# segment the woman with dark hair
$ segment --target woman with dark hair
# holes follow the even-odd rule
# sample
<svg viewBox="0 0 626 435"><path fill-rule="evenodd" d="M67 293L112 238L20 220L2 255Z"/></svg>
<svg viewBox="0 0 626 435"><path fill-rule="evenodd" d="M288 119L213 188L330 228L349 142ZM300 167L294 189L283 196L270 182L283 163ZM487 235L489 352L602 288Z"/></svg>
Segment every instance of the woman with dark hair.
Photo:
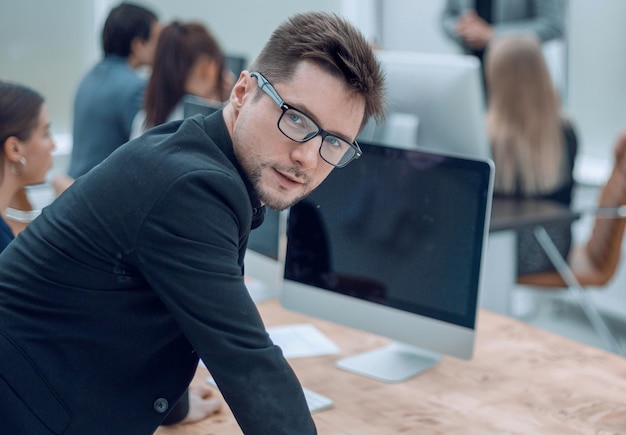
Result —
<svg viewBox="0 0 626 435"><path fill-rule="evenodd" d="M0 252L4 249L13 239L36 215L37 211L33 211L27 196L25 186L42 183L52 165L52 151L56 148L49 131L50 125L49 115L42 96L34 90L18 84L0 82L0 142L2 146L0 171Z"/></svg>
<svg viewBox="0 0 626 435"><path fill-rule="evenodd" d="M184 23L175 21L163 28L156 48L152 72L144 97L143 110L138 113L133 123L131 138L137 137L145 130L169 121L178 120L184 118L183 103L186 99L198 100L218 107L226 99L235 79L226 67L223 53L217 41L205 26L199 23Z"/></svg>

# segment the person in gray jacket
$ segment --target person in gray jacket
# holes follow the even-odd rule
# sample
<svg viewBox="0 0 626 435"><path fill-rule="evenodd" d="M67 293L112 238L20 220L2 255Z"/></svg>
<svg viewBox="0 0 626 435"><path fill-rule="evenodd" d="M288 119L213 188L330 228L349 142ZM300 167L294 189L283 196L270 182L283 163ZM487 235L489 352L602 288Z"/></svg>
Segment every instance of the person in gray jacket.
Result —
<svg viewBox="0 0 626 435"><path fill-rule="evenodd" d="M543 43L555 39L564 38L564 30L565 0L447 0L441 15L442 26L445 33L461 47L465 53L478 57L482 65L485 52L489 43L496 38L511 34L529 33L535 36ZM481 68L483 75L483 84L485 88L484 75L484 68ZM557 82L558 87L563 86Z"/></svg>
<svg viewBox="0 0 626 435"><path fill-rule="evenodd" d="M113 151L129 140L133 121L141 107L147 80L136 72L137 68L152 64L161 26L155 13L143 6L124 2L112 9L105 22L102 33L103 58L87 72L80 82L74 99L73 116L73 145L68 175L75 178L84 174L103 160Z"/></svg>
<svg viewBox="0 0 626 435"><path fill-rule="evenodd" d="M281 351L272 342L244 282L244 257L250 232L262 222L265 206L284 210L311 192L337 167L343 167L361 154L355 138L370 117L381 119L384 112L384 76L368 42L351 24L334 14L312 12L294 15L276 29L249 71L242 71L224 108L207 117L201 115L160 125L114 151L112 155L79 179L21 233L0 256L0 408L8 410L0 420L1 433L151 435L190 385L200 357L205 363L244 433L268 435L317 433L300 384Z"/></svg>
<svg viewBox="0 0 626 435"><path fill-rule="evenodd" d="M496 37L514 33L531 33L543 42L564 36L564 0L447 0L442 15L442 23L445 33L467 51L482 58L483 52L490 41Z"/></svg>

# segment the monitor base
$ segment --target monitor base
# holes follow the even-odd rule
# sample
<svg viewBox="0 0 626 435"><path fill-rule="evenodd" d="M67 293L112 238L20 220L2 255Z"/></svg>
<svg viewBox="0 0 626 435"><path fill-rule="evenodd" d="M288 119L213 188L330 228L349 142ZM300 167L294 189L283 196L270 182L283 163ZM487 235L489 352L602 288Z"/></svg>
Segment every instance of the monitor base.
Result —
<svg viewBox="0 0 626 435"><path fill-rule="evenodd" d="M339 368L381 381L391 383L396 383L405 381L433 367L439 363L441 359L441 355L416 347L397 342L393 342L388 346L338 360L336 364Z"/></svg>

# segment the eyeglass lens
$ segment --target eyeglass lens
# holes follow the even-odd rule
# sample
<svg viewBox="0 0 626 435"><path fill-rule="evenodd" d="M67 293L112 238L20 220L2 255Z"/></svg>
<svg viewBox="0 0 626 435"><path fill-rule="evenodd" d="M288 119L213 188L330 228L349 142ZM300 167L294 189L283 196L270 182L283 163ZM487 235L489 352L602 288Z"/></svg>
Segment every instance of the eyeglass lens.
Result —
<svg viewBox="0 0 626 435"><path fill-rule="evenodd" d="M323 130L308 116L296 109L289 107L280 96L268 80L260 72L252 72L251 76L256 77L262 91L263 91L275 101L282 110L277 126L282 133L290 139L299 142L306 142L319 134L322 138L322 143L319 149L319 154L325 161L334 166L341 167L349 163L352 159L357 158L361 154L358 145L350 143Z"/></svg>
<svg viewBox="0 0 626 435"><path fill-rule="evenodd" d="M342 161L350 161L357 151L345 140L322 131L313 120L298 110L289 108L285 110L280 119L278 125L281 132L291 139L300 142L307 141L322 132L322 142L320 150L320 156L329 163L333 165L337 165L342 163Z"/></svg>

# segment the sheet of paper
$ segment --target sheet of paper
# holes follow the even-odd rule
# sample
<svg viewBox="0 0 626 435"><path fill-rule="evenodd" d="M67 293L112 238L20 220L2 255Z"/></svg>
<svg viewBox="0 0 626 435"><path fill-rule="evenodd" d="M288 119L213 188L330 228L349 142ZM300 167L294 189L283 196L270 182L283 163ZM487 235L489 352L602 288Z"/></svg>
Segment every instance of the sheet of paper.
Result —
<svg viewBox="0 0 626 435"><path fill-rule="evenodd" d="M317 329L314 325L308 324L293 324L266 328L273 342L281 348L286 358L295 358L317 356L321 355L336 354L340 352L338 346Z"/></svg>

